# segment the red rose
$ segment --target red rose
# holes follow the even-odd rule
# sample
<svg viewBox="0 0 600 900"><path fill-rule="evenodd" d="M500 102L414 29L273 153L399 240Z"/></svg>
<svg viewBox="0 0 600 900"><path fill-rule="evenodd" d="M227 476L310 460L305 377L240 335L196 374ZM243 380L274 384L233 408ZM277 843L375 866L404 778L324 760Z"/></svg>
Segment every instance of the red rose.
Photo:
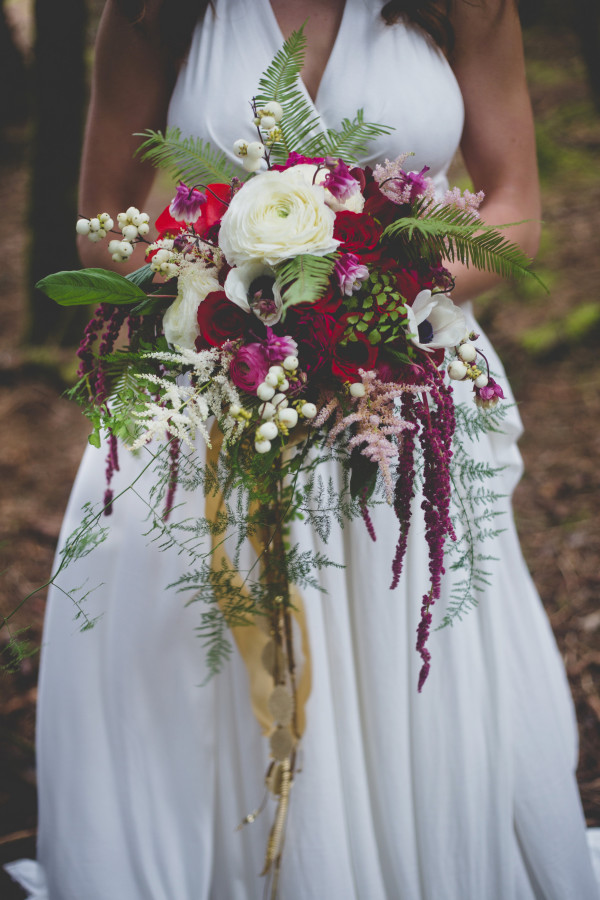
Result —
<svg viewBox="0 0 600 900"><path fill-rule="evenodd" d="M422 290L431 289L432 281L419 275L415 269L400 268L398 262L388 259L380 262L378 266L378 270L393 277L395 282L395 287L408 304L412 305L416 297Z"/></svg>
<svg viewBox="0 0 600 900"><path fill-rule="evenodd" d="M223 291L215 291L208 294L206 298L198 306L197 319L201 335L196 340L196 350L222 346L225 342L237 340L243 336L249 320L249 315L227 298Z"/></svg>
<svg viewBox="0 0 600 900"><path fill-rule="evenodd" d="M377 182L373 180L365 187L363 193L365 197L364 213L372 217L385 227L404 214L411 207L398 205L391 200L381 191Z"/></svg>
<svg viewBox="0 0 600 900"><path fill-rule="evenodd" d="M348 252L352 252L360 256L361 263L371 261L379 257L380 252L376 249L382 232L382 228L368 215L344 211L336 215L334 230L334 237L342 242L341 250Z"/></svg>
<svg viewBox="0 0 600 900"><path fill-rule="evenodd" d="M313 304L298 304L289 310L285 321L286 329L298 344L298 356L302 370L309 374L316 372L329 362L332 356L333 340L333 335L336 325L336 320L332 315L316 311Z"/></svg>
<svg viewBox="0 0 600 900"><path fill-rule="evenodd" d="M370 343L367 337L362 333L356 332L357 341L348 340L344 345L340 343L348 325L347 320L349 313L340 318L332 335L333 343L333 359L331 369L334 376L342 381L360 382L359 369L370 370L375 368L378 352L376 347Z"/></svg>

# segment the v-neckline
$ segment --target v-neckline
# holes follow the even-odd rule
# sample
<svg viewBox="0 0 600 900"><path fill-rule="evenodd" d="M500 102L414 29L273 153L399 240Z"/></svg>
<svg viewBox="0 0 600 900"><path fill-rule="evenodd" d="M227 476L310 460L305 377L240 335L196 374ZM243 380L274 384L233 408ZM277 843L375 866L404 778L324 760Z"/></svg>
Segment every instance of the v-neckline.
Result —
<svg viewBox="0 0 600 900"><path fill-rule="evenodd" d="M341 36L344 30L351 0L345 0L344 6L338 29L329 55L319 81L314 99L308 90L304 81L300 75L299 81L303 91L313 107L318 111L318 104L322 89L332 65L332 62L338 51ZM279 49L286 40L272 6L270 0L262 0L270 19L274 30L274 36L279 39Z"/></svg>

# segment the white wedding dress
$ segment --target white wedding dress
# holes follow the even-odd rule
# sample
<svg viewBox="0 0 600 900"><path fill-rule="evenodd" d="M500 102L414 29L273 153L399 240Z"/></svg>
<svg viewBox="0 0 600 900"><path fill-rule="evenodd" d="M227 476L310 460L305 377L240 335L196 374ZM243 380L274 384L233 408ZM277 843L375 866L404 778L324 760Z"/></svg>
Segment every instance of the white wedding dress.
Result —
<svg viewBox="0 0 600 900"><path fill-rule="evenodd" d="M576 725L564 671L549 625L523 560L508 502L522 469L516 443L521 426L513 406L502 433L487 436L473 449L477 458L505 467L496 479L505 530L495 542L490 581L478 608L453 628L431 634L432 671L421 695L416 692L419 661L415 648L420 599L427 586L427 560L422 522L415 516L403 578L394 593L388 587L398 528L393 513L383 505L373 515L378 541L372 545L361 520L332 533L327 555L347 566L321 575L327 594L304 590L313 664L313 689L308 704L301 770L293 788L281 881L283 900L598 900L574 771L577 759ZM50 596L42 656L38 734L40 806L39 862L19 861L8 868L36 900L256 900L263 896L262 865L272 807L239 833L234 828L260 801L269 750L250 709L246 671L236 654L223 673L206 684L203 649L194 631L201 610L167 587L186 569L185 559L147 542L144 501L129 493L116 504L107 542L64 574L60 585L95 588L84 604L87 615L101 617L93 629L80 634L71 601L54 589ZM460 90L444 57L415 29L384 26L375 0L347 0L340 31L315 101L325 126L336 126L362 106L367 119L395 126L395 133L372 144L367 163L414 150L414 170L428 164L441 190L461 135L463 112ZM248 99L283 40L268 0L217 0L217 15L198 27L171 101L170 122L228 152L235 138L251 133ZM78 525L82 504L103 498L105 454L91 448L85 454L66 515L64 537ZM115 488L125 487L139 471L140 462L123 451ZM306 549L319 544L306 526L294 535ZM203 498L189 496L189 511L202 515ZM502 366L483 336L494 371ZM436 612L441 615L448 593L447 585Z"/></svg>

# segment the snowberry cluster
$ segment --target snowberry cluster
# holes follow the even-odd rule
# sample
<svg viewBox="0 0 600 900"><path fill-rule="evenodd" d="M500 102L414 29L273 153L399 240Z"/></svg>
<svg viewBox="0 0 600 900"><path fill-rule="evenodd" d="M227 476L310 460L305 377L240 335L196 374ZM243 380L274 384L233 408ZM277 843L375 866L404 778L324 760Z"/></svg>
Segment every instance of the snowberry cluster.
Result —
<svg viewBox="0 0 600 900"><path fill-rule="evenodd" d="M317 407L312 403L300 400L291 407L286 393L290 387L290 381L296 381L296 375L299 363L297 357L290 355L283 360L282 365L272 365L262 383L258 386L256 393L261 403L258 410L261 421L255 433L255 449L257 453L263 454L271 451L272 443L279 435L286 437L291 429L297 425L300 418L313 419L317 413ZM230 409L230 414L235 418L249 420L249 415L237 404L233 404Z"/></svg>
<svg viewBox="0 0 600 900"><path fill-rule="evenodd" d="M171 278L176 277L179 273L179 268L173 260L174 258L171 250L163 247L157 250L152 259L150 264L152 270L167 278Z"/></svg>
<svg viewBox="0 0 600 900"><path fill-rule="evenodd" d="M243 139L237 140L233 146L234 153L242 160L243 167L249 172L258 172L262 167L262 162L267 152L267 148L272 146L275 142L281 139L282 134L278 125L283 115L283 109L279 103L272 101L257 109L254 123L257 127L262 140L249 142Z"/></svg>
<svg viewBox="0 0 600 900"><path fill-rule="evenodd" d="M114 226L114 222L108 213L101 213L92 219L80 218L76 224L76 232L80 235L87 235L92 242L97 242L105 238L107 234Z"/></svg>
<svg viewBox="0 0 600 900"><path fill-rule="evenodd" d="M122 234L122 240L111 240L108 245L108 250L114 261L122 262L127 260L133 252L135 242L145 237L150 230L148 213L140 212L136 207L129 207L127 211L118 214L117 221ZM82 217L77 221L76 228L77 233L81 235L87 235L91 241L96 242L102 240L114 227L114 222L108 213L102 213L95 217L90 219Z"/></svg>
<svg viewBox="0 0 600 900"><path fill-rule="evenodd" d="M451 379L459 381L469 380L473 382L475 393L475 403L482 408L493 408L504 396L501 388L490 375L487 361L481 352L475 346L473 342L478 336L472 332L456 349L457 358L448 364L448 374ZM482 356L485 370L477 359L478 353Z"/></svg>

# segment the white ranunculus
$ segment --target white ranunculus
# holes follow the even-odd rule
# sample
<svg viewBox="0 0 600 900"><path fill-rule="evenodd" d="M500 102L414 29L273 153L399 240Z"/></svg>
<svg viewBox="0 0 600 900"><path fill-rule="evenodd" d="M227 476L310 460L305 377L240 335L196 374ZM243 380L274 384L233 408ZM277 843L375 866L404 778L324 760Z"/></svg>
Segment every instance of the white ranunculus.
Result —
<svg viewBox="0 0 600 900"><path fill-rule="evenodd" d="M434 294L429 290L423 290L417 296L412 306L407 306L408 321L407 328L408 332L413 335L412 341L417 347L430 352L435 350L448 348L458 345L464 338L467 332L467 323L463 312L448 296L442 293ZM430 342L420 342L418 338L419 325L428 320L434 333Z"/></svg>
<svg viewBox="0 0 600 900"><path fill-rule="evenodd" d="M224 286L224 290L229 300L247 312L251 311L268 326L272 326L280 320L282 311L282 298L278 283L273 283L273 309L265 313L260 307L251 307L248 301L248 295L252 282L264 275L274 278L275 274L272 268L261 261L256 262L249 262L237 267L232 268L228 274Z"/></svg>
<svg viewBox="0 0 600 900"><path fill-rule="evenodd" d="M167 310L163 318L163 324L165 336L169 344L186 349L195 350L195 341L199 334L197 319L198 306L206 297L210 293L221 289L217 276L217 271L214 267L208 268L196 263L184 269L181 273L178 280L178 295L176 299Z"/></svg>
<svg viewBox="0 0 600 900"><path fill-rule="evenodd" d="M335 214L326 204L324 188L288 174L292 170L264 172L251 179L233 197L221 223L219 243L230 265L241 266L245 263L258 261L274 266L284 260L303 254L325 255L336 250L340 242L333 238Z"/></svg>

